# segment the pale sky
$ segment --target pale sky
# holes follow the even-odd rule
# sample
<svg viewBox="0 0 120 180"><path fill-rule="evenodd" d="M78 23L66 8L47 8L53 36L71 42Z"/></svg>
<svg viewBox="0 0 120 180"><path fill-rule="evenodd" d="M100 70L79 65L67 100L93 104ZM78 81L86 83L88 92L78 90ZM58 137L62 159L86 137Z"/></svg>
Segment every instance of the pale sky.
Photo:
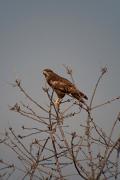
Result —
<svg viewBox="0 0 120 180"><path fill-rule="evenodd" d="M0 100L0 130L3 131L9 124L18 127L20 122L17 122L16 115L8 110L8 105L15 104L16 100L20 100L17 90L12 88L8 83L12 82L17 78L21 79L25 87L35 99L36 99L44 105L46 102L42 88L44 81L42 73L42 70L47 67L52 69L61 75L67 77L63 64L70 66L73 70L73 75L77 86L82 90L90 97L94 86L99 75L100 68L107 65L108 71L100 85L100 88L97 93L95 103L100 103L113 97L120 96L120 0L66 0L2 0L0 2ZM99 114L101 120L100 124L104 124L108 127L109 122L111 125L120 108L120 103L113 103L112 108L108 105L106 110L102 109Z"/></svg>

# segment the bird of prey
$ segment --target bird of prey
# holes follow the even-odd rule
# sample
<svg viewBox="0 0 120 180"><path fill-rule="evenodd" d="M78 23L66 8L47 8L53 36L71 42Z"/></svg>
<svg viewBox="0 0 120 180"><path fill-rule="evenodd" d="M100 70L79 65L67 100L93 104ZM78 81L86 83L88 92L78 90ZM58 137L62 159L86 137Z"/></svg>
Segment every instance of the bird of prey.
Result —
<svg viewBox="0 0 120 180"><path fill-rule="evenodd" d="M44 69L43 71L44 77L45 75L46 80L49 85L56 93L58 97L56 101L55 102L55 106L58 107L59 107L59 106L61 102L61 101L66 94L69 95L70 95L79 101L79 102L84 103L84 100L82 99L86 99L87 101L88 97L85 94L77 89L73 83L66 79L60 76L54 72L50 69Z"/></svg>

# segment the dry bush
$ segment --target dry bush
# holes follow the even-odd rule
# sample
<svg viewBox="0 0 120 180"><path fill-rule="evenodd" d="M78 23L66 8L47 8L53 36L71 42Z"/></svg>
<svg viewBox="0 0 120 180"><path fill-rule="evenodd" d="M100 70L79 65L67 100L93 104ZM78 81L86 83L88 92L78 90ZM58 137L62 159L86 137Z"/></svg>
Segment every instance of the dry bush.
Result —
<svg viewBox="0 0 120 180"><path fill-rule="evenodd" d="M7 160L1 159L0 162L0 179L8 179L13 177L16 171L20 171L20 180L29 179L31 180L34 179L48 180L53 179L74 179L72 178L89 180L108 179L119 179L120 177L119 159L120 145L120 137L113 138L113 134L115 130L116 126L119 126L120 116L120 111L111 128L110 133L108 133L95 122L97 121L93 118L92 113L95 110L112 103L114 101L118 101L120 97L116 97L95 106L93 106L93 101L99 84L104 75L107 71L107 67L101 68L101 72L93 91L92 96L88 104L81 104L74 100L70 98L61 103L59 110L55 108L54 101L54 92L47 87L43 88L45 94L48 98L48 107L41 105L30 96L26 91L22 85L21 81L17 80L13 86L17 87L20 91L27 99L25 103L21 102L16 102L14 106L10 107L10 110L17 113L26 118L30 121L34 122L34 126L31 127L22 126L22 133L18 133L11 127L5 132L5 136L0 140L1 145L7 146L9 149L13 151L16 158L17 158L16 163L11 163ZM65 67L73 82L72 70L69 67ZM78 119L79 126L72 128L70 127L74 124L70 124L77 121ZM21 166L17 166L17 161L20 161ZM17 173L16 175L16 176L18 180Z"/></svg>

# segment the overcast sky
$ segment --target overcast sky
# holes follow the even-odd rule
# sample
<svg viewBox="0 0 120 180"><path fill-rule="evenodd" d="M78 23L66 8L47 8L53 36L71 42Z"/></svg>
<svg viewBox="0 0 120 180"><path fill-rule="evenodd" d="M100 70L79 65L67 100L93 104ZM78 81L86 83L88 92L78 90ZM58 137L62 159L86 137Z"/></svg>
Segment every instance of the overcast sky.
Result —
<svg viewBox="0 0 120 180"><path fill-rule="evenodd" d="M44 84L42 70L47 67L52 69L61 75L68 78L64 69L63 64L70 66L73 70L73 75L77 86L88 95L89 99L91 97L92 91L99 74L100 68L107 65L108 69L108 73L106 74L102 83L101 83L94 103L100 103L113 97L120 96L120 0L66 0L1 0L0 3L0 128L1 132L5 128L9 126L9 122L12 125L18 123L14 114L8 110L8 105L14 104L18 100L17 90L12 88L8 83L12 82L17 78L21 79L25 87L35 99L36 99L44 105L45 94L41 91ZM113 120L120 109L120 104L115 102L112 108L108 105L107 107L107 111L102 109L102 114L99 114L102 123L109 124L110 121L112 125ZM102 118L104 114L105 119Z"/></svg>

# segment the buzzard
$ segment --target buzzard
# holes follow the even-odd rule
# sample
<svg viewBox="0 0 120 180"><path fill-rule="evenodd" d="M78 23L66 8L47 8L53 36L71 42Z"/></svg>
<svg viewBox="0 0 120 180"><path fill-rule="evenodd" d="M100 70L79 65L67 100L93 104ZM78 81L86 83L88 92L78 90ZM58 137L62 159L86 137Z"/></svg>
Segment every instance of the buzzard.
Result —
<svg viewBox="0 0 120 180"><path fill-rule="evenodd" d="M86 99L87 101L88 97L85 94L77 89L73 83L72 83L68 80L60 76L54 72L50 69L44 69L43 71L44 77L45 75L46 80L49 85L56 93L58 97L56 101L55 102L55 106L58 107L59 107L59 105L61 101L66 94L69 95L70 95L79 101L79 102L84 103L84 100L82 99Z"/></svg>

